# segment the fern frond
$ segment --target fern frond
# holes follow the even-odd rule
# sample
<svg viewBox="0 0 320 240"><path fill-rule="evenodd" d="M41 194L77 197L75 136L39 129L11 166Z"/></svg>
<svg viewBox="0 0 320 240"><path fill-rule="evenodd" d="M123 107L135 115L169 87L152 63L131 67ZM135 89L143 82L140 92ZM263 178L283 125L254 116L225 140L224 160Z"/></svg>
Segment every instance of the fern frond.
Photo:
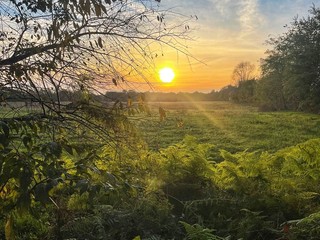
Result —
<svg viewBox="0 0 320 240"><path fill-rule="evenodd" d="M181 221L180 222L184 227L186 231L187 235L186 236L186 240L225 240L225 239L211 233L215 230L211 229L205 228L201 226L198 224L191 225L185 222Z"/></svg>

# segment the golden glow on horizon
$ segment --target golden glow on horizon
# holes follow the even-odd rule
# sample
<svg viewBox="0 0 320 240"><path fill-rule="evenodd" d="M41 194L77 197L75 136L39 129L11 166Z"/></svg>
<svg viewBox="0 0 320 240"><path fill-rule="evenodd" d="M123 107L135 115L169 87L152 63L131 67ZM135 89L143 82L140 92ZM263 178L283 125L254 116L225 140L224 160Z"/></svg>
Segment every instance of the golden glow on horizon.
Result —
<svg viewBox="0 0 320 240"><path fill-rule="evenodd" d="M164 83L171 83L175 76L175 75L174 71L170 68L169 67L165 67L165 68L160 69L159 74L160 80Z"/></svg>
<svg viewBox="0 0 320 240"><path fill-rule="evenodd" d="M180 92L210 92L214 90L218 91L224 87L234 83L232 80L232 73L234 69L240 62L247 61L256 65L257 71L255 75L259 78L260 73L259 66L263 58L267 57L266 51L273 46L264 43L272 36L276 37L287 30L282 27L292 22L292 18L298 14L306 15L311 5L312 0L302 0L283 1L283 7L279 8L279 1L256 1L260 4L250 4L246 2L255 2L254 1L241 1L240 5L232 1L219 1L219 4L214 3L215 1L206 1L206 5L200 5L195 2L191 10L189 2L185 4L185 14L189 11L196 12L198 16L207 16L204 18L199 18L199 20L190 22L191 27L194 31L190 31L190 37L193 41L187 41L177 38L178 48L183 50L180 51L165 44L158 45L158 42L153 42L148 45L149 49L152 53L154 63L144 68L136 68L144 77L140 79L140 73L133 77L129 74L128 79L132 79L132 82L141 82L144 83L135 87L141 91ZM175 77L170 81L162 77L160 71L167 67L173 69ZM215 14L210 14L214 8ZM181 5L188 1L181 1ZM144 84L147 78L148 83ZM130 89L131 86L124 87Z"/></svg>

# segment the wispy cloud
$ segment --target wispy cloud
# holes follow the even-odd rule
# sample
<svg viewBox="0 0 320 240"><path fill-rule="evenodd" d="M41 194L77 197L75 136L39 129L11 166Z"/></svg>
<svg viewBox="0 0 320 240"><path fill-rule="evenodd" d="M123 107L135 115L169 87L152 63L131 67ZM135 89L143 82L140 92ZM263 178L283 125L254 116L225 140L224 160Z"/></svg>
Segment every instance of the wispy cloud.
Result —
<svg viewBox="0 0 320 240"><path fill-rule="evenodd" d="M223 19L224 23L223 27L225 27L235 31L241 36L254 32L264 21L263 15L260 13L259 2L258 0L240 0L236 1L226 0L211 0L212 5L213 5L219 14L218 18Z"/></svg>
<svg viewBox="0 0 320 240"><path fill-rule="evenodd" d="M282 27L292 21L293 17L298 15L300 17L308 15L308 11L313 3L320 8L320 0L200 0L196 1L192 0L185 0L181 1L171 0L162 0L160 1L168 6L175 6L182 13L188 15L192 15L196 14L199 18L196 24L199 30L195 32L196 41L190 44L189 48L192 54L197 58L204 61L207 65L203 66L194 66L192 73L189 68L182 66L182 61L179 62L180 66L184 69L184 74L183 79L196 79L204 85L207 84L206 88L219 88L229 83L231 78L231 73L235 65L242 61L249 61L258 65L259 59L265 57L264 53L268 47L264 44L271 34L277 36L287 30Z"/></svg>
<svg viewBox="0 0 320 240"><path fill-rule="evenodd" d="M243 32L245 32L245 33L254 31L257 27L261 25L261 24L264 20L262 15L259 11L258 0L242 0L241 2L240 0L239 17L239 21Z"/></svg>
<svg viewBox="0 0 320 240"><path fill-rule="evenodd" d="M259 0L201 0L197 1L191 0L185 0L182 2L177 3L176 1L172 0L167 0L165 1L168 5L173 4L178 4L175 6L179 7L179 6L183 7L183 11L187 11L190 13L198 15L202 28L206 30L206 35L208 36L207 28L211 28L216 33L222 32L228 35L224 35L224 38L227 37L233 38L237 36L242 36L253 32L264 22L264 18L260 11L259 4ZM218 36L221 34L216 34L214 35Z"/></svg>

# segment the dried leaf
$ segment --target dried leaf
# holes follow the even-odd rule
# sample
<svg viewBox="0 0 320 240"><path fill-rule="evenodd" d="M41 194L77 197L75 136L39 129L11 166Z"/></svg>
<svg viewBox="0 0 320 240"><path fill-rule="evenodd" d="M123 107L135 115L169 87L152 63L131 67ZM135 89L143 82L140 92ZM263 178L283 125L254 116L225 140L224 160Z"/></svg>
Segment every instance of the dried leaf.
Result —
<svg viewBox="0 0 320 240"><path fill-rule="evenodd" d="M8 219L5 225L5 236L6 240L15 240L15 236L13 226L13 218L11 214L8 218Z"/></svg>
<svg viewBox="0 0 320 240"><path fill-rule="evenodd" d="M164 121L166 117L166 111L161 107L159 107L159 111L160 121Z"/></svg>
<svg viewBox="0 0 320 240"><path fill-rule="evenodd" d="M98 46L101 48L103 48L102 40L100 36L98 39Z"/></svg>

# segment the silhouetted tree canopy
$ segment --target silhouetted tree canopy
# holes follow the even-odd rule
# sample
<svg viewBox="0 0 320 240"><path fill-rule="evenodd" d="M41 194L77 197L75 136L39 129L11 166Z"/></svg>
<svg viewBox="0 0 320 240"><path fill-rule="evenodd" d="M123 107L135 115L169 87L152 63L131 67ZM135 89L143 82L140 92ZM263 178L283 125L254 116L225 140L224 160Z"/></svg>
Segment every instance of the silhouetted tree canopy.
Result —
<svg viewBox="0 0 320 240"><path fill-rule="evenodd" d="M275 108L315 111L319 111L320 107L320 26L320 9L313 6L310 10L310 16L303 18L295 18L290 26L287 27L287 32L276 38L271 38L268 42L273 48L267 51L268 56L262 61L262 77L260 89L261 91L262 101L275 106Z"/></svg>
<svg viewBox="0 0 320 240"><path fill-rule="evenodd" d="M5 239L15 239L12 212L22 209L27 212L40 202L42 210L48 204L60 211L66 202L60 205L61 195L69 196L76 192L87 193L93 196L108 185L108 180L104 180L106 171L104 167L110 157L100 157L108 151L119 151L131 147L141 147L129 116L139 111L147 111L142 96L137 110L134 106L117 101L108 105L100 93L115 87L120 88L124 85L131 87L134 81L147 81L148 71L154 71L154 57L164 54L164 44L183 54L188 54L184 43L179 41L189 39L187 23L190 18L161 8L157 0L53 0L2 0L0 4L0 98L1 102L0 135L0 225L5 218ZM25 105L20 106L10 101L25 101ZM59 231L54 239L64 239ZM28 103L33 103L34 108L29 108ZM112 159L118 154L112 154Z"/></svg>
<svg viewBox="0 0 320 240"><path fill-rule="evenodd" d="M242 82L249 80L251 80L255 78L254 75L255 66L249 62L240 62L234 69L232 76L233 81L238 85Z"/></svg>
<svg viewBox="0 0 320 240"><path fill-rule="evenodd" d="M189 39L186 26L188 18L160 8L159 1L149 0L108 1L92 0L60 0L56 1L46 0L29 1L21 0L6 0L0 2L0 23L2 30L0 37L1 45L0 54L1 86L20 90L44 105L43 112L47 109L62 112L59 95L62 90L80 91L86 96L89 92L109 89L113 86L127 85L131 86L132 82L144 80L148 83L148 74L154 69L153 58L165 54L159 46L166 45L173 48L182 53L188 54L184 45L180 43L180 39ZM46 92L48 96L53 96L58 100L54 105L51 97L43 98L39 91ZM176 15L176 21L166 21Z"/></svg>

